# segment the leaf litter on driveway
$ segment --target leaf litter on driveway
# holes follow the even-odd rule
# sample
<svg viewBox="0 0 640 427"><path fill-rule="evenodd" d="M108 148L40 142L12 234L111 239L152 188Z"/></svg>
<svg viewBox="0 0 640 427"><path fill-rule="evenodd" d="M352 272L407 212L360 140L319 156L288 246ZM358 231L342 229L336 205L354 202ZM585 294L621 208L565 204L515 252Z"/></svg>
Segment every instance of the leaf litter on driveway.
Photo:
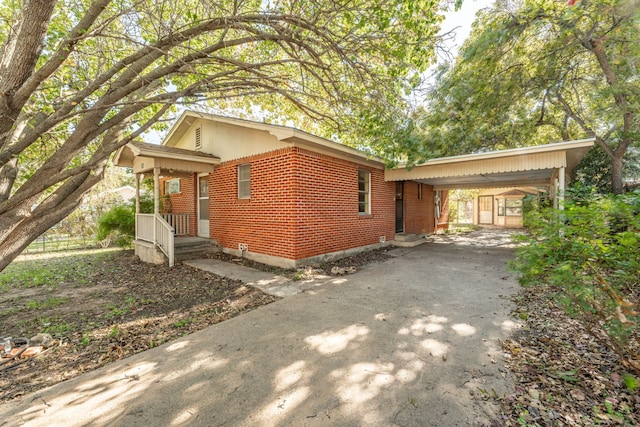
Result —
<svg viewBox="0 0 640 427"><path fill-rule="evenodd" d="M503 343L506 364L516 383L513 393L506 396L493 396L501 407L501 418L494 421L496 426L575 426L614 425L633 426L640 425L640 392L628 387L623 378L629 376L616 354L604 347L578 322L569 317L552 301L544 287L522 289L514 298L515 309L512 314L523 323L522 327Z"/></svg>

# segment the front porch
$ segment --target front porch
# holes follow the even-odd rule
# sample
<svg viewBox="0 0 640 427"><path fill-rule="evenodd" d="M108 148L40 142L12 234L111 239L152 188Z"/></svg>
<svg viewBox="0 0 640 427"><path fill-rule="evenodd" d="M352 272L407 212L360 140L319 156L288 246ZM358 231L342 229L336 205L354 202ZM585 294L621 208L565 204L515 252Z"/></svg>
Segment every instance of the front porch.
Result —
<svg viewBox="0 0 640 427"><path fill-rule="evenodd" d="M202 246L202 241L208 241L207 246L211 246L211 240L195 237L193 229L198 220L193 213L177 213L171 212L161 213L160 178L165 177L183 178L212 173L214 166L220 163L220 158L209 154L176 148L138 142L132 142L121 148L116 154L114 160L114 165L132 168L136 178L135 253L144 261L158 264L168 260L169 266L173 266L177 258L181 256L180 250L194 246ZM153 174L153 213L142 213L140 207L140 185L146 174ZM194 200L194 212L196 212Z"/></svg>

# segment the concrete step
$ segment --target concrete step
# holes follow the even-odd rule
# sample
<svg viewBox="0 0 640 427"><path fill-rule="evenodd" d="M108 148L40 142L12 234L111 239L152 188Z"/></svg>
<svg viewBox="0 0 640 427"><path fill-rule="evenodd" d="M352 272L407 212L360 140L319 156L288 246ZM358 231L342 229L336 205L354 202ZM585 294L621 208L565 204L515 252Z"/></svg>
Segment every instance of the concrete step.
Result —
<svg viewBox="0 0 640 427"><path fill-rule="evenodd" d="M426 242L426 239L422 236L410 233L397 233L392 241L389 242L391 245L401 247L414 247L422 244Z"/></svg>
<svg viewBox="0 0 640 427"><path fill-rule="evenodd" d="M176 260L188 260L200 258L212 253L219 252L221 249L215 240L196 237L176 237L174 243Z"/></svg>
<svg viewBox="0 0 640 427"><path fill-rule="evenodd" d="M180 261L197 259L206 257L207 255L218 252L221 250L218 246L211 246L207 248L195 248L176 250L174 255L176 260L180 260Z"/></svg>
<svg viewBox="0 0 640 427"><path fill-rule="evenodd" d="M413 241L420 239L420 236L417 235L412 233L396 233L394 239L396 241L404 241L408 242Z"/></svg>

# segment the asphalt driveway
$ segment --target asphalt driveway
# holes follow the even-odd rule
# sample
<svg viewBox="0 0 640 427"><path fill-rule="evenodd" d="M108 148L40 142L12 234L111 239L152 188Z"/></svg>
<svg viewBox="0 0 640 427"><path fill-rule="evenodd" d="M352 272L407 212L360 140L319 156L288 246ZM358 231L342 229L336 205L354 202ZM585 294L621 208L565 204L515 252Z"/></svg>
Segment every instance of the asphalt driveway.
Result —
<svg viewBox="0 0 640 427"><path fill-rule="evenodd" d="M506 262L514 255L506 232L488 231L460 238L438 237L420 247L392 250L393 258L346 277L339 278L193 334L113 364L0 407L0 425L103 425L136 426L146 425L257 426L440 426L489 425L492 407L472 395L508 393L513 387L505 375L498 339L505 338L516 325L509 315L508 295L518 290L514 276L506 271Z"/></svg>

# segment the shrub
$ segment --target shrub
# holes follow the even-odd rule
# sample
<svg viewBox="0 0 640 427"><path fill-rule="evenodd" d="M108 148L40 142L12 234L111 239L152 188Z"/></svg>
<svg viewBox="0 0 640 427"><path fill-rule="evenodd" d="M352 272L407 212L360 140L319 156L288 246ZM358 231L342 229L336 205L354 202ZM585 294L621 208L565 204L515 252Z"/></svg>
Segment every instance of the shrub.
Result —
<svg viewBox="0 0 640 427"><path fill-rule="evenodd" d="M125 247L129 247L134 239L135 233L135 213L130 206L124 205L116 205L101 216L98 221L98 228L97 239L101 241L109 239L113 239L118 246Z"/></svg>
<svg viewBox="0 0 640 427"><path fill-rule="evenodd" d="M135 199L128 203L116 205L103 214L98 220L98 229L96 237L99 242L107 242L114 241L118 246L125 247L130 247L135 237ZM152 213L154 205L153 196L149 195L140 195L140 213Z"/></svg>
<svg viewBox="0 0 640 427"><path fill-rule="evenodd" d="M529 234L520 238L526 243L519 251L511 266L520 274L520 283L525 286L550 286L555 297L571 316L581 321L594 336L620 356L624 365L640 374L640 337L638 328L640 293L640 192L609 196L587 195L582 189L578 198L568 199L563 211L548 208L530 211L525 218L525 224L529 230Z"/></svg>

